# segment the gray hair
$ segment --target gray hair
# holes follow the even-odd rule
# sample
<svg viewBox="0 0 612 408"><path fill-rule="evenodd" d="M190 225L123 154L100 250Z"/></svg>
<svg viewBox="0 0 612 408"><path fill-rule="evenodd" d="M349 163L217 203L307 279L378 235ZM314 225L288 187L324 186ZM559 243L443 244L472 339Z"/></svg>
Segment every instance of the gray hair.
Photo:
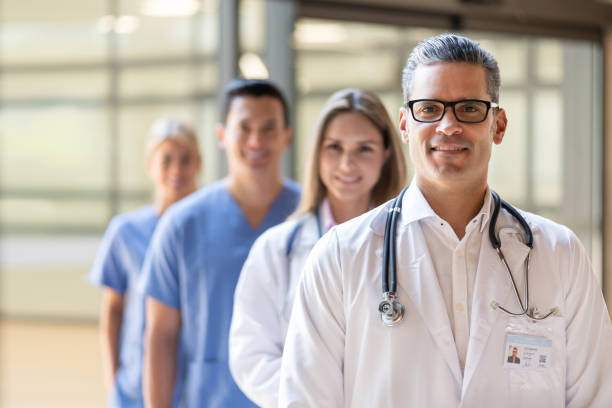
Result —
<svg viewBox="0 0 612 408"><path fill-rule="evenodd" d="M487 92L495 103L499 103L499 91L501 83L500 73L497 61L489 52L484 49L477 43L469 38L453 34L446 33L423 40L417 45L411 53L402 72L402 83L404 104L408 104L415 70L421 65L428 65L443 62L462 62L471 64L481 66L485 69L487 76Z"/></svg>
<svg viewBox="0 0 612 408"><path fill-rule="evenodd" d="M146 150L147 155L151 154L158 146L167 140L178 140L186 142L197 154L199 156L198 140L194 129L188 124L177 119L171 118L163 117L154 121L150 129Z"/></svg>

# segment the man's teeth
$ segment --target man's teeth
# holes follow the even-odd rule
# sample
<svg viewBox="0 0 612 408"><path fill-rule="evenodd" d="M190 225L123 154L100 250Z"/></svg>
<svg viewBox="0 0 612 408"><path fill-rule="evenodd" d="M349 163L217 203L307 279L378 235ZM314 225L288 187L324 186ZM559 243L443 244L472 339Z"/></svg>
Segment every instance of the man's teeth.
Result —
<svg viewBox="0 0 612 408"><path fill-rule="evenodd" d="M264 157L265 154L262 152L249 152L251 153L247 153L247 157L251 158L252 159L258 159Z"/></svg>
<svg viewBox="0 0 612 408"><path fill-rule="evenodd" d="M434 150L441 151L457 151L464 150L464 148L462 147L434 147Z"/></svg>

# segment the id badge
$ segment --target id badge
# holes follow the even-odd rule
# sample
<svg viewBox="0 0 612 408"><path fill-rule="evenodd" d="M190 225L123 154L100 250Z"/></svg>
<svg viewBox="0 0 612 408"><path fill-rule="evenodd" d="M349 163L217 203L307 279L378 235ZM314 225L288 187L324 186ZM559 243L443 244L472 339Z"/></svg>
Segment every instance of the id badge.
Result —
<svg viewBox="0 0 612 408"><path fill-rule="evenodd" d="M552 341L550 338L534 336L520 333L506 333L504 366L508 368L537 369L545 369L550 367L550 361L552 353Z"/></svg>
<svg viewBox="0 0 612 408"><path fill-rule="evenodd" d="M503 364L506 369L526 369L530 370L547 369L551 367L554 363L555 353L553 353L553 333L550 325L545 323L523 318L518 318L509 320L506 331L503 359Z"/></svg>

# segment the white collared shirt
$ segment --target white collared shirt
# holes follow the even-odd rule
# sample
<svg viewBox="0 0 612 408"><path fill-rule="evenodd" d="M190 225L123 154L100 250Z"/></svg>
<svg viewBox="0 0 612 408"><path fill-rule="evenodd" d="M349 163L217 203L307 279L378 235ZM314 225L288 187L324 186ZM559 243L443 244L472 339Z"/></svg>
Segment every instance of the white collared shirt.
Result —
<svg viewBox="0 0 612 408"><path fill-rule="evenodd" d="M470 320L474 285L480 252L481 243L489 217L491 202L490 190L487 186L484 203L477 215L467 224L464 236L460 241L449 223L435 213L417 187L405 203L405 212L414 211L424 217L419 220L435 270L438 281L446 306L462 370L464 370L470 333Z"/></svg>

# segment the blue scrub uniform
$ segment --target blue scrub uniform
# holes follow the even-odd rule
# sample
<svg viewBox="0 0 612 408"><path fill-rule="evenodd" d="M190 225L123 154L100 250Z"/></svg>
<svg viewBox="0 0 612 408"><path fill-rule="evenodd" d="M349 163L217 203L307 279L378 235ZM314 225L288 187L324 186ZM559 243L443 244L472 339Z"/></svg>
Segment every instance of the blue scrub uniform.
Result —
<svg viewBox="0 0 612 408"><path fill-rule="evenodd" d="M299 200L299 185L290 181L285 181L283 189L259 227L253 229L246 219L240 207L224 186L222 181L218 181L181 201L168 210L155 233L144 264L141 285L145 294L173 308L180 310L181 322L177 379L174 396L174 406L217 408L222 407L238 408L255 406L238 388L230 373L228 363L228 336L232 316L234 291L244 262L255 239L268 228L284 221L294 210Z"/></svg>
<svg viewBox="0 0 612 408"><path fill-rule="evenodd" d="M151 205L134 211L116 216L111 222L105 234L89 276L91 282L96 285L108 287L127 296L124 312L120 338L119 366L110 400L111 405L119 407L143 407L143 401L141 383L142 369L142 346L144 331L144 297L135 289L147 249L159 218Z"/></svg>

